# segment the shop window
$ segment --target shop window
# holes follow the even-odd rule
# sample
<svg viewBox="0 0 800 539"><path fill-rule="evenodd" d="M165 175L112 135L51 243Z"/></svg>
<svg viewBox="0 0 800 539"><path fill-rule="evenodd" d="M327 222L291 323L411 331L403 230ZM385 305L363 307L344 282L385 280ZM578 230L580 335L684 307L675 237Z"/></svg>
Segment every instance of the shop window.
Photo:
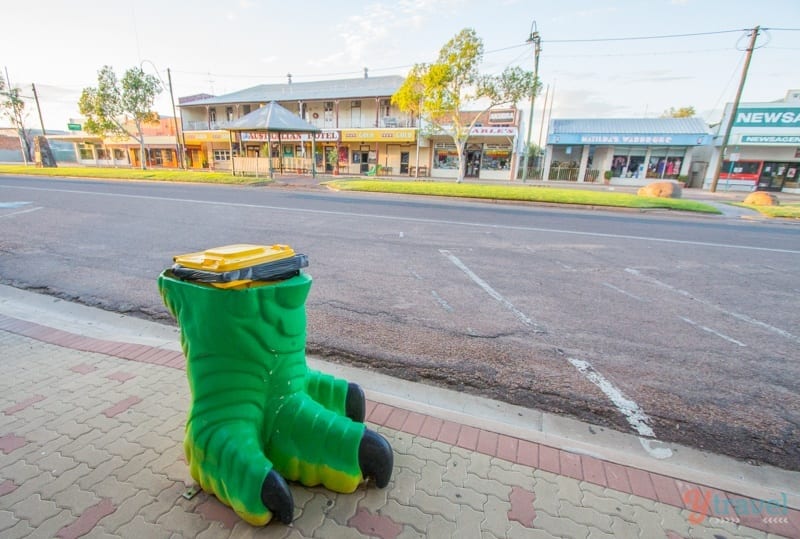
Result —
<svg viewBox="0 0 800 539"><path fill-rule="evenodd" d="M111 159L110 152L108 149L104 148L98 148L97 153L97 159L100 160L109 160Z"/></svg>
<svg viewBox="0 0 800 539"><path fill-rule="evenodd" d="M672 178L677 177L682 161L681 157L675 157L651 156L647 166L647 178Z"/></svg>
<svg viewBox="0 0 800 539"><path fill-rule="evenodd" d="M434 153L434 157L433 168L438 169L458 169L458 152L455 145L449 145L441 144L435 146Z"/></svg>
<svg viewBox="0 0 800 539"><path fill-rule="evenodd" d="M481 170L510 170L511 156L511 146L492 145L486 144L484 150L481 165Z"/></svg>
<svg viewBox="0 0 800 539"><path fill-rule="evenodd" d="M150 159L150 164L159 166L163 164L163 157L161 149L149 149Z"/></svg>
<svg viewBox="0 0 800 539"><path fill-rule="evenodd" d="M642 177L646 174L645 159L647 151L647 147L633 146L628 147L622 146L614 147L614 155L612 159L612 172L614 177L620 177L637 178Z"/></svg>
<svg viewBox="0 0 800 539"><path fill-rule="evenodd" d="M113 150L113 155L115 160L120 161L126 160L125 154L124 150L117 148Z"/></svg>
<svg viewBox="0 0 800 539"><path fill-rule="evenodd" d="M216 161L224 161L231 160L231 154L229 150L214 150L213 154L215 162Z"/></svg>
<svg viewBox="0 0 800 539"><path fill-rule="evenodd" d="M93 148L91 145L81 145L79 149L80 155L81 160L90 160L94 159Z"/></svg>

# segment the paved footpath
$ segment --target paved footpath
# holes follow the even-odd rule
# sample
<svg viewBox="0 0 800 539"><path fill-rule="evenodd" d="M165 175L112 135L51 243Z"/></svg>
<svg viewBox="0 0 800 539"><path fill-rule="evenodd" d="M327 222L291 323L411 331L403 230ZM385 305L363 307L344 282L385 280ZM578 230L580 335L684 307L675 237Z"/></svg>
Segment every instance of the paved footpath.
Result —
<svg viewBox="0 0 800 539"><path fill-rule="evenodd" d="M183 427L189 397L182 356L174 339L151 338L140 331L133 339L110 331L100 323L81 325L69 318L43 320L40 312L20 313L20 304L7 299L0 290L0 538L25 537L221 538L225 537L314 538L409 538L416 537L501 538L569 537L574 538L720 538L800 537L796 489L783 498L775 485L752 485L754 492L772 492L771 498L789 506L764 506L760 500L737 491L710 487L649 469L589 456L590 451L569 449L570 443L530 441L534 437L485 418L416 407L372 389L367 381L368 423L388 438L395 452L393 479L385 490L364 486L349 496L291 484L296 507L294 521L290 527L274 522L261 529L248 525L213 497L201 492L189 499L183 496L193 485L182 452ZM701 477L714 479L713 469Z"/></svg>

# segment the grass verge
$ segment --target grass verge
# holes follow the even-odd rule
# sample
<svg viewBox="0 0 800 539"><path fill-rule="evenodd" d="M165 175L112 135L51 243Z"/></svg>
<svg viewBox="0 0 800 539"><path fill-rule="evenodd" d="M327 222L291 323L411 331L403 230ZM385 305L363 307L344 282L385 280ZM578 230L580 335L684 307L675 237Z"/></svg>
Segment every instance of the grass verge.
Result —
<svg viewBox="0 0 800 539"><path fill-rule="evenodd" d="M463 184L439 182L408 182L349 180L335 180L327 184L341 190L456 197L581 205L650 209L658 208L716 214L722 213L713 206L695 201L679 199L641 197L633 194L600 192L575 189L563 189L535 186L502 186Z"/></svg>
<svg viewBox="0 0 800 539"><path fill-rule="evenodd" d="M781 218L800 219L800 204L796 203L776 206L768 206L748 205L740 203L736 203L733 205L755 210L766 216L770 217Z"/></svg>
<svg viewBox="0 0 800 539"><path fill-rule="evenodd" d="M34 166L16 165L0 165L0 174L12 174L46 176L94 178L111 179L144 180L155 181L176 182L216 183L223 184L244 184L251 183L256 180L251 177L234 176L229 173L187 170L151 169L144 170L125 168L79 167L38 168Z"/></svg>

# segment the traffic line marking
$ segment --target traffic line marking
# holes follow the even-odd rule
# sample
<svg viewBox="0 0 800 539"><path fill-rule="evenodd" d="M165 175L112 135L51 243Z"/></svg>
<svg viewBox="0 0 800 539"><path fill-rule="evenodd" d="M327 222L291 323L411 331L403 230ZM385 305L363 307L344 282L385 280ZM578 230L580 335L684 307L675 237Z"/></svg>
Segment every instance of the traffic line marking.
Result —
<svg viewBox="0 0 800 539"><path fill-rule="evenodd" d="M800 254L799 250L709 242L606 233L524 226L506 225L426 218L420 218L375 214L279 206L183 198L88 191L75 189L42 188L12 185L0 185L0 188L66 193L83 195L125 198L144 200L154 200L230 207L262 209L266 210L352 217L362 219L366 218L419 223L425 223L493 229L498 230L511 230L560 234L578 236L617 239L626 239L639 241L721 248Z"/></svg>
<svg viewBox="0 0 800 539"><path fill-rule="evenodd" d="M631 427L640 435L639 440L644 449L653 457L659 459L664 459L672 456L672 452L669 448L661 447L654 447L650 444L655 441L655 433L649 424L650 418L644 412L637 403L628 398L599 372L587 361L574 358L568 358L569 362L583 375L606 395L626 419Z"/></svg>
<svg viewBox="0 0 800 539"><path fill-rule="evenodd" d="M639 301L646 302L647 300L638 296L628 292L609 283L603 282L602 285L607 287L629 297L630 297Z"/></svg>
<svg viewBox="0 0 800 539"><path fill-rule="evenodd" d="M5 218L19 215L34 212L43 209L42 207L33 207L35 208L31 208L10 213L2 215L0 215L0 218Z"/></svg>
<svg viewBox="0 0 800 539"><path fill-rule="evenodd" d="M800 343L800 337L789 332L743 314L727 310L707 300L697 297L696 295L668 284L646 275L633 268L625 268L625 272L629 273L659 286L693 300L693 301L755 326L760 327L794 341Z"/></svg>
<svg viewBox="0 0 800 539"><path fill-rule="evenodd" d="M533 328L538 332L544 332L536 323L518 309L498 292L482 279L468 268L461 260L447 250L440 249L439 251L468 276L472 280L493 298L499 302L520 320L525 325Z"/></svg>
<svg viewBox="0 0 800 539"><path fill-rule="evenodd" d="M704 331L708 332L717 336L725 340L738 345L745 348L746 344L727 336L708 327L704 326L685 317L679 316L679 318L691 325L692 325Z"/></svg>

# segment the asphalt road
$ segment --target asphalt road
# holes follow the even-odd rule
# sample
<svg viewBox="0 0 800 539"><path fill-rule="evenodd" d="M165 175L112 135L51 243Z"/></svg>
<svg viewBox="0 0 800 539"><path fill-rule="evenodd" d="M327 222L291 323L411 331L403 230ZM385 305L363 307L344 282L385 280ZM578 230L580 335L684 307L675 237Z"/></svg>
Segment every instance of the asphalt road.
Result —
<svg viewBox="0 0 800 539"><path fill-rule="evenodd" d="M800 394L798 390L800 226L757 223L706 216L584 210L308 190L10 177L0 177L0 282L172 324L154 285L157 274L170 265L173 255L231 243L286 243L309 256L314 285L308 303L309 352L332 359L574 417L624 430L794 470L800 469Z"/></svg>

